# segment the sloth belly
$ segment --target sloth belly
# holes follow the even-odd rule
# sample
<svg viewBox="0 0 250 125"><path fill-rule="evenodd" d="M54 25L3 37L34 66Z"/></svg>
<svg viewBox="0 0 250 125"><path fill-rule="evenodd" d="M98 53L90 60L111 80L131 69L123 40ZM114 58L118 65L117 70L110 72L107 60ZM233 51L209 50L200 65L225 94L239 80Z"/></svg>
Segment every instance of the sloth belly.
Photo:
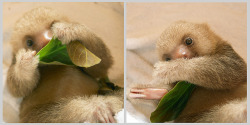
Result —
<svg viewBox="0 0 250 125"><path fill-rule="evenodd" d="M50 66L48 67L42 67L40 71L41 73L41 77L40 82L38 87L43 94L45 90L46 91L49 92L51 96L55 96L56 98L73 96L78 95L86 95L97 94L99 88L98 85L97 81L92 78L81 71L78 68L69 66Z"/></svg>
<svg viewBox="0 0 250 125"><path fill-rule="evenodd" d="M81 71L78 68L69 66L58 66L52 65L54 66L43 66L39 68L40 72L40 79L38 84L31 94L24 98L21 108L25 109L36 105L43 104L51 102L55 102L63 98L69 98L79 96L87 96L95 94L97 94L99 89L97 81L92 78Z"/></svg>
<svg viewBox="0 0 250 125"><path fill-rule="evenodd" d="M232 89L226 90L215 90L199 87L198 86L192 94L186 106L182 112L179 116L175 121L176 122L194 122L198 120L201 117L202 113L208 112L209 111L216 106L222 105L226 103L235 99L245 98L247 95L246 83L244 83L240 85L239 86Z"/></svg>

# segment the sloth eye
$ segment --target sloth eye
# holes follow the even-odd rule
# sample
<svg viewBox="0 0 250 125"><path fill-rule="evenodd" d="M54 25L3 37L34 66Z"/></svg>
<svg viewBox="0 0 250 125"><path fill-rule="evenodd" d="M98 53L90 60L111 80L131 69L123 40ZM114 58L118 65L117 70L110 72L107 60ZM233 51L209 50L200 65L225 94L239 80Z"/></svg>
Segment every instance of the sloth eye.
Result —
<svg viewBox="0 0 250 125"><path fill-rule="evenodd" d="M186 46L187 45L191 45L192 43L192 38L187 38L185 41Z"/></svg>
<svg viewBox="0 0 250 125"><path fill-rule="evenodd" d="M32 40L29 39L27 40L26 41L27 46L31 47L34 43Z"/></svg>
<svg viewBox="0 0 250 125"><path fill-rule="evenodd" d="M167 58L164 60L169 61L171 60L171 58Z"/></svg>

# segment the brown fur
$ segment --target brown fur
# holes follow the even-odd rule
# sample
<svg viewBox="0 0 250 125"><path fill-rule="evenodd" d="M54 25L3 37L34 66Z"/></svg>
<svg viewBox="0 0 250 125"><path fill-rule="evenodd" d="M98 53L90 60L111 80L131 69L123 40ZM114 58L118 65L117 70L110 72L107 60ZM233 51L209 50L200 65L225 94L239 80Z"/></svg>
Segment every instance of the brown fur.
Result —
<svg viewBox="0 0 250 125"><path fill-rule="evenodd" d="M13 95L17 97L24 97L20 109L20 118L21 122L104 122L108 115L113 115L123 108L123 91L121 90L108 95L97 95L99 87L97 81L98 78L107 76L108 70L111 66L113 62L109 51L104 42L89 29L86 26L73 22L57 13L56 11L49 8L40 7L25 13L23 17L17 21L11 38L11 42L13 46L13 61L8 72L7 83L8 88ZM102 59L101 63L89 68L83 70L87 73L83 73L79 68L73 66L55 65L42 65L37 63L39 62L38 57L32 55L32 50L39 51L42 47L40 39L35 39L45 30L51 30L54 36L58 37L62 42L63 44L67 44L71 41L76 40L80 41L83 45L100 58ZM34 44L31 48L25 44L27 37L34 39Z"/></svg>
<svg viewBox="0 0 250 125"><path fill-rule="evenodd" d="M164 85L169 89L173 89L173 83L180 81L187 81L196 85L197 86L187 104L187 105L180 115L174 122L246 122L246 105L236 106L242 104L236 99L243 99L242 103L246 103L246 99L247 91L246 87L247 79L247 66L243 59L234 51L230 44L223 40L212 31L209 28L207 24L198 24L181 21L179 21L170 26L168 29L163 32L160 38L157 42L157 48L160 61L155 64L155 68L153 74L153 79L150 85L154 85L155 88L160 88ZM181 58L169 61L165 61L165 55L171 55L174 51L174 49L183 44L186 37L191 37L193 40L193 45L188 47L195 55L195 57L190 59L185 59ZM130 98L132 103L137 104L139 100ZM233 113L241 114L242 118L236 117L236 115L228 115ZM142 87L139 84L138 88ZM141 103L145 102L143 99ZM238 110L235 108L241 108Z"/></svg>

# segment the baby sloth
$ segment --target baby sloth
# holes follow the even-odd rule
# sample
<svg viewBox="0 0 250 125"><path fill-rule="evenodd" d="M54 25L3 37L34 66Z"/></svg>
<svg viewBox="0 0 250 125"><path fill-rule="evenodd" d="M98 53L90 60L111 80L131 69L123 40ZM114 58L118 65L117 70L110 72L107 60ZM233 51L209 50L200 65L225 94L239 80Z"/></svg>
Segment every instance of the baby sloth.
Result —
<svg viewBox="0 0 250 125"><path fill-rule="evenodd" d="M197 86L190 98L186 106L182 112L174 122L246 122L247 118L247 102L246 98L247 94L247 66L243 59L234 51L231 45L218 36L205 24L198 24L181 21L178 21L170 26L167 30L164 31L157 42L157 48L160 61L155 64L155 68L153 74L153 80L148 84L134 84L128 88L132 88L128 94L128 98L134 106L142 103L151 104L157 103L163 96L165 94L173 88L178 81L187 81L196 85Z"/></svg>
<svg viewBox="0 0 250 125"><path fill-rule="evenodd" d="M7 79L7 85L11 94L16 97L24 97L20 107L20 122L108 122L116 122L113 116L123 108L123 90L119 90L103 95L97 95L99 87L98 84L97 79L107 76L108 70L111 66L113 62L109 51L104 42L89 29L83 25L71 21L50 8L41 7L32 10L26 13L17 21L11 38L11 42L13 46L13 60L8 72ZM82 72L80 68L74 66L58 65L44 65L39 64L38 57L34 55L49 42L52 36L54 36L61 40L63 44L67 44L72 41L76 40L81 42L84 46L101 59L100 63L90 68L86 68Z"/></svg>

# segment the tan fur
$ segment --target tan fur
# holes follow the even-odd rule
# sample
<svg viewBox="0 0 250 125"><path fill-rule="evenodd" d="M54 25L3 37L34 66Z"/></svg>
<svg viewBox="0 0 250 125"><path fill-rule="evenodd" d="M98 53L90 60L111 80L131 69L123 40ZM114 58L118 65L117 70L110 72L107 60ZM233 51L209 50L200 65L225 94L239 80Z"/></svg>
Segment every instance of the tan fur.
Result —
<svg viewBox="0 0 250 125"><path fill-rule="evenodd" d="M23 17L17 21L11 38L11 42L13 46L13 61L8 72L7 81L8 88L13 95L19 97L24 97L20 109L20 121L23 122L103 122L108 115L112 117L116 113L122 109L123 105L123 90L115 91L107 95L97 95L99 87L97 82L97 78L103 77L107 76L108 70L111 66L113 62L109 51L104 42L89 29L86 26L73 22L57 13L56 11L49 8L40 7L25 13ZM40 37L43 30L51 30L54 36L59 37L63 44L67 44L71 41L76 40L80 41L83 45L100 58L102 59L101 63L86 69L84 73L78 68L73 66L57 65L43 65L39 64L38 56L32 56L32 50L38 51L43 47L35 37ZM26 45L27 37L34 39L34 45L30 47Z"/></svg>
<svg viewBox="0 0 250 125"><path fill-rule="evenodd" d="M246 87L247 81L247 66L243 59L234 51L230 44L223 40L212 31L209 28L207 24L198 24L181 21L175 23L163 32L156 44L159 55L160 62L156 63L151 84L155 83L155 88L159 88L163 85L171 89L176 81L187 81L196 85L197 86L186 106L178 118L173 122L246 122L246 99L247 91ZM185 37L191 37L193 40L193 45L188 48L195 54L195 58L187 59L181 58L169 61L165 61L165 54L171 55L178 46L182 45ZM132 103L136 104L136 99L130 99ZM233 106L237 106L240 109L238 110ZM236 101L239 99L243 99L243 101ZM138 101L145 102L144 100L137 100ZM161 86L157 85L161 84Z"/></svg>
<svg viewBox="0 0 250 125"><path fill-rule="evenodd" d="M62 22L58 22L53 25L51 30L55 35L57 37L65 44L69 43L70 41L77 40L83 40L81 41L84 46L88 47L89 50L96 55L96 56L101 57L102 60L100 64L94 66L86 69L85 70L93 76L97 78L100 77L105 77L105 76L107 73L108 68L112 65L113 62L112 57L110 54L110 52L100 38L95 35L90 29L83 25L76 23L70 23ZM89 42L84 42L84 41L88 41Z"/></svg>
<svg viewBox="0 0 250 125"><path fill-rule="evenodd" d="M29 50L28 49L27 53L25 49L20 49L17 54L16 59L18 61L13 60L12 64L13 63L16 63L11 66L10 66L7 77L7 84L11 93L16 97L20 97L26 96L32 92L32 91L36 86L40 76L39 72L37 68L39 60L38 61L38 57L33 58L30 54L31 54L31 51Z"/></svg>
<svg viewBox="0 0 250 125"><path fill-rule="evenodd" d="M100 116L97 115L99 115L106 114L114 112L119 112L123 106L124 105L117 105L123 103L123 98L120 98L124 91L118 91L113 94L104 96L100 95L84 96L79 96L63 98L55 102L49 102L45 104L41 104L33 106L28 107L27 109L23 108L27 106L22 107L21 109L26 110L30 110L28 111L22 111L20 115L22 117L21 122L51 122L55 123L59 121L64 123L75 122L73 123L82 122L90 122L94 123L101 122L98 120ZM115 94L117 98L113 98ZM95 115L90 115L93 114Z"/></svg>
<svg viewBox="0 0 250 125"><path fill-rule="evenodd" d="M213 108L208 112L204 113L201 118L196 122L215 122L219 123L228 122L228 120L232 120L230 121L234 123L239 123L243 121L246 122L247 120L247 102L246 98L242 98L244 99L236 99L227 103L223 105L219 105Z"/></svg>
<svg viewBox="0 0 250 125"><path fill-rule="evenodd" d="M59 14L54 10L50 8L40 7L41 8L36 8L30 11L25 13L22 18L19 19L16 23L14 29L12 33L11 42L13 49L13 53L16 54L18 50L24 47L27 48L25 45L25 38L28 36L33 36L45 29L49 29L51 27L52 23L52 22L61 21L69 21L69 19Z"/></svg>

